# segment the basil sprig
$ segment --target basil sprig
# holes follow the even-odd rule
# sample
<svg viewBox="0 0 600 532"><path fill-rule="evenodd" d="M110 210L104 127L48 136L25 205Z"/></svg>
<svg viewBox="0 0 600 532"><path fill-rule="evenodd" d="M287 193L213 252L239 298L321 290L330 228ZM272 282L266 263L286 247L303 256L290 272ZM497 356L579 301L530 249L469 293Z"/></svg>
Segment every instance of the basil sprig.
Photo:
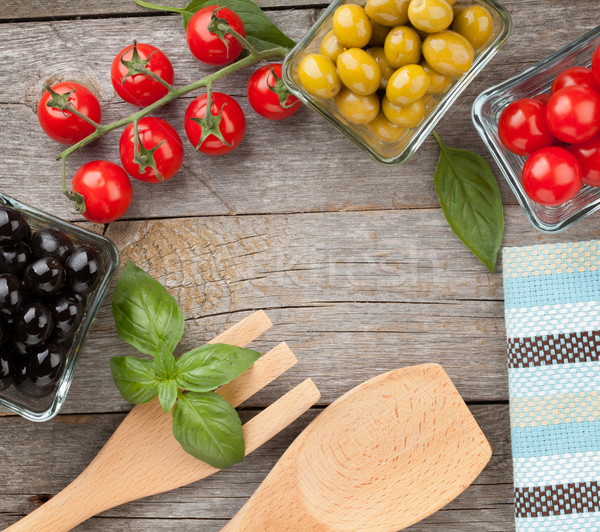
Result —
<svg viewBox="0 0 600 532"><path fill-rule="evenodd" d="M181 8L155 4L140 0L134 0L138 5L152 9L178 13L182 15L183 23L185 29L193 15L202 8L215 5L221 5L235 12L241 19L244 24L247 40L259 51L266 50L275 46L280 46L291 49L295 46L295 42L288 37L275 26L253 0L228 0L220 4L212 0L191 0L187 7Z"/></svg>
<svg viewBox="0 0 600 532"><path fill-rule="evenodd" d="M445 217L452 230L493 274L502 240L504 225L503 207L499 188L496 180L489 166L481 156L467 150L452 148L444 145L438 134L433 133L440 147L440 155L435 174L435 187Z"/></svg>
<svg viewBox="0 0 600 532"><path fill-rule="evenodd" d="M112 305L113 314L119 336L143 354L152 356L152 360L130 356L113 357L109 363L116 387L125 399L132 404L142 404L158 398L166 415L172 410L174 436L186 452L216 468L222 469L243 460L245 452L245 444L240 419L235 409L214 390L230 381L248 369L260 356L258 352L226 344L208 344L192 350L175 359L173 351L183 335L184 317L175 300L162 285L130 261L116 283Z"/></svg>

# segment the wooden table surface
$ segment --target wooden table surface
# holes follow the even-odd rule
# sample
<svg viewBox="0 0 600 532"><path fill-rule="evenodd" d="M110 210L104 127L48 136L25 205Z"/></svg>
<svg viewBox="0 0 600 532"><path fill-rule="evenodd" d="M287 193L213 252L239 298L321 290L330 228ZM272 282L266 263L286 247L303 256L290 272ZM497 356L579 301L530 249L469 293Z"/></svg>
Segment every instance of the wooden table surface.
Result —
<svg viewBox="0 0 600 532"><path fill-rule="evenodd" d="M513 530L512 479L501 267L491 276L451 232L439 207L432 180L439 148L429 138L407 165L391 168L380 167L306 107L285 123L270 123L252 112L244 95L249 71L242 71L217 86L236 97L246 112L249 130L241 146L230 155L214 159L195 153L185 139L185 163L178 176L167 183L153 186L134 181L134 201L121 221L93 228L116 242L124 264L129 258L158 278L181 303L187 321L182 350L200 344L257 309L266 309L275 325L255 346L262 351L285 339L300 359L296 367L249 401L241 415L247 418L308 376L323 391L320 404L244 462L195 485L112 509L80 526L81 531L176 531L217 530L241 507L293 439L321 409L351 387L386 370L433 361L443 365L470 406L495 451L490 464L471 487L447 507L410 529L420 531ZM47 0L40 2L6 2L0 11L0 147L0 191L62 217L77 221L59 188L60 166L53 158L60 148L44 136L34 115L44 81L79 80L98 90L106 123L133 110L115 94L108 77L113 56L134 38L163 48L174 64L177 84L187 84L209 72L187 50L180 17L140 9L130 0ZM117 337L110 312L109 294L81 358L71 391L60 415L51 422L37 425L13 415L0 416L0 528L14 522L68 484L92 459L130 409L113 385L108 363L110 356L130 354L132 350ZM470 118L471 103L482 90L520 72L597 25L597 0L505 0L515 26L507 44L464 93L436 128L447 144L480 152L491 164L501 187L506 217L505 246L598 238L599 217L594 215L561 235L545 236L532 228L476 133ZM314 0L260 0L270 18L295 40L301 38L327 4ZM69 173L92 158L118 161L118 132L114 132L69 159ZM158 113L183 131L183 114L193 95L167 105Z"/></svg>

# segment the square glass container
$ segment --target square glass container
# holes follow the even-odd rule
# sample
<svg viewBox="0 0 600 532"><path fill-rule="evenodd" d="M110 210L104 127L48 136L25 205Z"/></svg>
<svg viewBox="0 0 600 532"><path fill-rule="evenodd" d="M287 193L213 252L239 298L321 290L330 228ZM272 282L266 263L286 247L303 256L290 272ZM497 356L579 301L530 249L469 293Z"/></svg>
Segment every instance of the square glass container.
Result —
<svg viewBox="0 0 600 532"><path fill-rule="evenodd" d="M499 139L498 126L500 116L506 106L517 99L531 97L541 93L549 92L554 79L565 69L575 66L590 66L593 52L600 44L600 25L593 30L526 71L496 86L490 88L480 94L475 101L472 110L472 118L476 128L490 151L522 207L529 221L540 231L551 233L560 232L600 208L600 187L584 186L577 196L565 204L553 207L541 205L531 200L524 191L521 178L522 171L526 158L514 154L505 148Z"/></svg>
<svg viewBox="0 0 600 532"><path fill-rule="evenodd" d="M457 0L454 8L478 5L486 7L492 15L494 23L494 31L487 44L475 52L473 65L468 72L453 80L451 87L444 93L433 97L426 107L425 117L417 127L406 130L402 137L394 143L385 143L375 137L367 126L354 124L346 120L337 110L333 100L321 99L310 95L301 85L298 78L298 66L303 57L310 53L318 53L323 36L332 28L332 18L335 11L341 4L352 3L364 5L367 0L334 0L306 35L294 48L286 58L283 67L283 78L290 91L353 141L376 161L386 165L394 165L406 162L421 145L445 113L477 75L493 57L509 36L511 28L511 22L509 14L502 4L494 0Z"/></svg>
<svg viewBox="0 0 600 532"><path fill-rule="evenodd" d="M55 217L0 193L0 205L10 206L20 212L34 231L46 227L57 229L68 235L75 246L86 244L95 249L100 255L103 269L102 276L96 289L86 297L86 305L81 323L73 338L72 346L66 356L65 362L58 381L52 393L42 398L34 398L23 395L13 386L0 393L0 406L18 414L27 419L39 422L46 421L54 417L59 411L63 404L72 381L77 361L108 288L117 271L119 263L119 255L116 246L106 238Z"/></svg>

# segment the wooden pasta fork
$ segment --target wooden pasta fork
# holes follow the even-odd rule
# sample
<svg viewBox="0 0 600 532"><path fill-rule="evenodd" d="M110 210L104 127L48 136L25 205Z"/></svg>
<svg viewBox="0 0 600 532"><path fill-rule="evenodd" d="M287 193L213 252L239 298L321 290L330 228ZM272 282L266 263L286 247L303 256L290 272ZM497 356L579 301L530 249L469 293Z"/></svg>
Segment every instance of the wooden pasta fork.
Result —
<svg viewBox="0 0 600 532"><path fill-rule="evenodd" d="M103 511L130 501L171 490L210 476L218 470L186 453L172 435L171 416L163 414L159 401L155 401L134 407L88 467L68 486L38 509L8 528L5 532L60 532L67 531L89 518ZM294 421L320 398L320 393L311 380L307 379L243 425L247 455L252 452ZM297 363L294 355L286 344L282 343L258 359L249 370L216 391L236 407ZM215 338L209 343L226 343L244 347L272 326L265 312L260 311L251 315Z"/></svg>

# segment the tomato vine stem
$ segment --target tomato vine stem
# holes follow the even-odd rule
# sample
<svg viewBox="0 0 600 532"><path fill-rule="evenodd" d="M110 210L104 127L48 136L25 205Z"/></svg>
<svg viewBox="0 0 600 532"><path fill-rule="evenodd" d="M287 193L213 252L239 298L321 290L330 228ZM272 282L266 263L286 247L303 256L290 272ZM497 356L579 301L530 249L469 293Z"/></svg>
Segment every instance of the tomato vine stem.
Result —
<svg viewBox="0 0 600 532"><path fill-rule="evenodd" d="M285 57L290 50L283 47L275 47L270 49L262 51L253 50L249 55L197 81L185 86L178 88L170 88L167 95L146 107L124 118L108 124L97 125L96 131L57 155L56 159L65 161L71 154L113 130L131 123L140 119L148 115L157 109L178 98L195 90L209 86L226 76L246 67L261 61L266 60Z"/></svg>

